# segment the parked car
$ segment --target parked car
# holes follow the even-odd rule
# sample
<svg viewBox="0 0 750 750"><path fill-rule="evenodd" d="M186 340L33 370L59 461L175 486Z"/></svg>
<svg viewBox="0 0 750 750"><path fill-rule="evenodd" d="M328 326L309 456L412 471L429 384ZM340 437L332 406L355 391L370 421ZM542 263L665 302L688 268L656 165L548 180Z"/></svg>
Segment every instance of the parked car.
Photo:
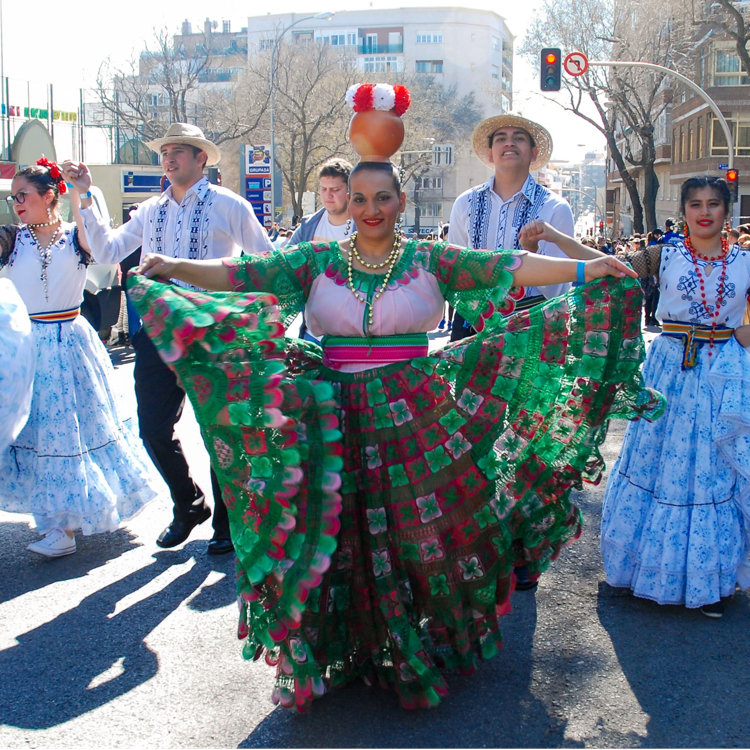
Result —
<svg viewBox="0 0 750 750"><path fill-rule="evenodd" d="M116 323L119 314L122 289L118 265L92 263L88 266L86 282L81 307L81 313L97 331L103 332ZM0 179L0 224L18 223L18 219L5 199L11 192L11 179ZM112 223L103 193L99 188L92 186L91 190L94 208L107 221ZM59 209L64 222L74 221L69 192L60 196Z"/></svg>

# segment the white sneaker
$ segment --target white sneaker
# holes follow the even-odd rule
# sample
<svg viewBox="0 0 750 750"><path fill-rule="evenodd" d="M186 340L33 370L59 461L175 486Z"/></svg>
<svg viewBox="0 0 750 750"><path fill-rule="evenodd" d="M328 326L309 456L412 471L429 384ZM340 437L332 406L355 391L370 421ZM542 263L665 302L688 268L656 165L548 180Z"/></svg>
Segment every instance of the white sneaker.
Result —
<svg viewBox="0 0 750 750"><path fill-rule="evenodd" d="M77 549L75 539L70 537L62 528L54 528L44 536L44 538L27 546L27 549L31 551L47 557L59 557L75 553Z"/></svg>

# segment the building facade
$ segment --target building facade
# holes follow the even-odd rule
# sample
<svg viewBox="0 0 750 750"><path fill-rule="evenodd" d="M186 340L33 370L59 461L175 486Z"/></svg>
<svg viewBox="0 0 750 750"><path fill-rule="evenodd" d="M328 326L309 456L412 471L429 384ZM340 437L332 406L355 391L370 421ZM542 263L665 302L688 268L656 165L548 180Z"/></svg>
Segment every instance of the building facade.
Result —
<svg viewBox="0 0 750 750"><path fill-rule="evenodd" d="M512 109L513 38L503 18L495 12L459 7L431 8L407 8L341 11L326 19L308 17L314 14L274 14L248 17L248 56L272 50L282 34L285 42L333 45L350 54L364 81L377 82L379 74L430 75L447 89L452 87L459 98L473 92L484 117ZM448 219L455 198L467 188L488 180L489 172L474 155L467 135L464 143L429 143L424 146L433 154L404 156L408 161L419 157L421 166L406 186L407 198L406 225L419 228L422 233L435 230Z"/></svg>

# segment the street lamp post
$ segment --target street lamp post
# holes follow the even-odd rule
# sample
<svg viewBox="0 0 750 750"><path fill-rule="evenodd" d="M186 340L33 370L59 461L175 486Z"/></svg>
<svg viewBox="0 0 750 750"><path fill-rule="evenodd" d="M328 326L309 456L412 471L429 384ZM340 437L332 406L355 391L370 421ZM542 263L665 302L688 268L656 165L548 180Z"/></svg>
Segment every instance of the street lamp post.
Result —
<svg viewBox="0 0 750 750"><path fill-rule="evenodd" d="M327 11L301 17L288 25L276 36L271 52L270 67L270 119L271 143L272 187L272 210L273 220L276 221L276 177L275 173L277 164L275 150L274 110L275 92L275 59L277 50L280 42L285 33L298 24L312 19L322 20L327 19L333 16L335 12Z"/></svg>

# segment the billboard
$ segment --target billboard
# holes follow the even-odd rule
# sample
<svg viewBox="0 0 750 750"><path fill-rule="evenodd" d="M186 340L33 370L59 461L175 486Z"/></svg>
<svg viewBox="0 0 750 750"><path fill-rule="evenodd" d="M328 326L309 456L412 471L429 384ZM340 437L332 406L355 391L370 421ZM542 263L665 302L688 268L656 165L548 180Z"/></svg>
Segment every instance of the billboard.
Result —
<svg viewBox="0 0 750 750"><path fill-rule="evenodd" d="M273 224L273 190L271 160L271 146L266 144L255 145L245 144L244 149L244 196L252 205L255 213L262 226L269 227Z"/></svg>

